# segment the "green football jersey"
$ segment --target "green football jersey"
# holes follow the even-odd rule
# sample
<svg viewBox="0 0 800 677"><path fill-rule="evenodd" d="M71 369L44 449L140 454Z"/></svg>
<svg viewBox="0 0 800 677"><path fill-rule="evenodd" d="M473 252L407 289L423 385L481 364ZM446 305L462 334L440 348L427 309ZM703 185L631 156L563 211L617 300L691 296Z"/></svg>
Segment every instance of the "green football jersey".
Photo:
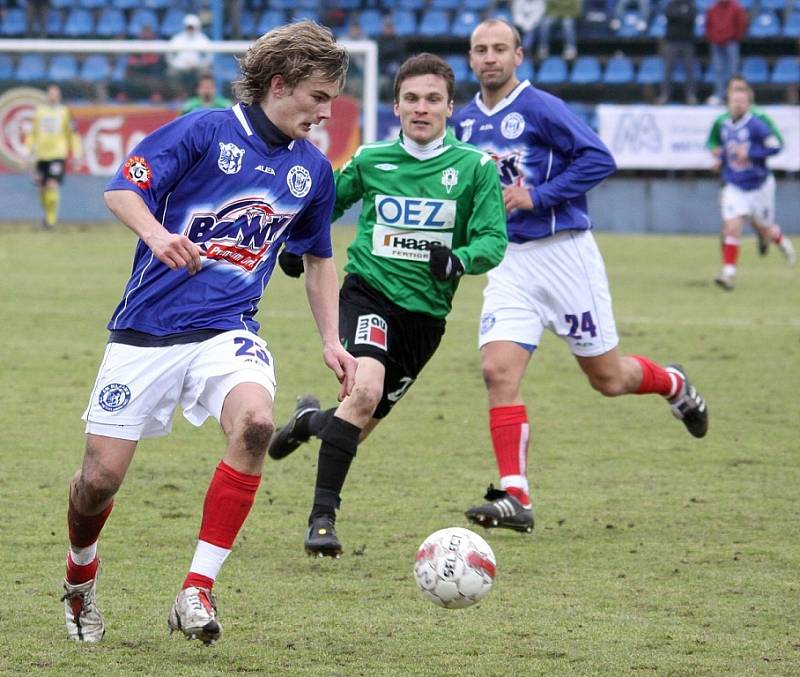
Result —
<svg viewBox="0 0 800 677"><path fill-rule="evenodd" d="M721 147L722 142L721 137L721 131L724 123L731 118L730 113L726 111L718 116L715 120L713 124L706 143L706 147L711 150ZM773 120L767 113L757 106L751 105L748 112L755 118L759 119L765 123L783 145L783 139Z"/></svg>
<svg viewBox="0 0 800 677"><path fill-rule="evenodd" d="M335 220L352 204L363 198L355 239L348 249L348 261L344 270L357 274L396 304L409 311L426 313L435 317L446 317L459 280L439 282L433 278L429 269L429 247L437 243L449 247L461 261L467 274L481 274L496 266L503 257L507 244L504 202L495 164L489 156L473 146L461 142L448 130L440 150L423 159L411 154L400 140L363 145L336 174Z"/></svg>

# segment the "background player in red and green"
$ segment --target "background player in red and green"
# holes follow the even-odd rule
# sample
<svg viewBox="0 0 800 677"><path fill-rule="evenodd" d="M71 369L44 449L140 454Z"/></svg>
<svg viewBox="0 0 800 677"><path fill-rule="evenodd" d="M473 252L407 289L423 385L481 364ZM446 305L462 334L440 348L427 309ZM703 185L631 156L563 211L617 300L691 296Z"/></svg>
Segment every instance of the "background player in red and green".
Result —
<svg viewBox="0 0 800 677"><path fill-rule="evenodd" d="M274 437L268 452L274 458L283 458L315 434L321 439L317 477L305 548L311 554L337 556L343 548L333 528L343 485L358 446L406 393L439 345L460 275L485 273L501 260L507 244L502 197L495 167L489 156L470 145L459 142L445 127L453 106L454 78L451 66L435 55L421 54L402 63L394 84L394 113L399 117L402 131L399 139L362 146L336 176L336 218L358 200L363 200L355 239L348 249L347 275L340 292L340 328L346 348L357 358L359 364L354 391L337 408L322 411L315 396L302 397L290 421ZM300 273L298 266L292 267L292 244L280 261L288 273Z"/></svg>

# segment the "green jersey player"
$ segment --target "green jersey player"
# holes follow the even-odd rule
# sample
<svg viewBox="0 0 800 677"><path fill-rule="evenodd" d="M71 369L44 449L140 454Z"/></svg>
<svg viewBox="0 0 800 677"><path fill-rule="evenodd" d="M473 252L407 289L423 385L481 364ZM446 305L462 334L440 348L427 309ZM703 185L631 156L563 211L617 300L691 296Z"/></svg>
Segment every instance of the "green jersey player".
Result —
<svg viewBox="0 0 800 677"><path fill-rule="evenodd" d="M364 200L355 239L348 249L347 275L340 291L340 334L347 350L358 359L355 389L337 408L323 411L315 396L300 397L292 418L275 434L268 451L273 459L283 458L314 434L321 439L316 484L305 547L308 554L338 556L343 548L333 529L341 491L357 447L411 386L440 343L455 290L462 274L483 274L501 262L507 245L504 204L496 168L488 155L456 139L445 127L453 106L454 76L451 67L437 56L425 53L410 58L399 68L394 85L394 111L400 120L402 132L397 140L363 146L336 175L335 219L358 200ZM285 272L300 275L302 262L289 248L279 260Z"/></svg>

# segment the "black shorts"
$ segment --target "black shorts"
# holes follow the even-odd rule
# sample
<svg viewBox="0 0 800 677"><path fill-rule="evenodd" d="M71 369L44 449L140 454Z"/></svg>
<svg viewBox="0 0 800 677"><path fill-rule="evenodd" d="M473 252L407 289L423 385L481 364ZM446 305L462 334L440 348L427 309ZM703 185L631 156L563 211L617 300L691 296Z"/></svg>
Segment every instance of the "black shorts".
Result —
<svg viewBox="0 0 800 677"><path fill-rule="evenodd" d="M60 183L63 181L65 165L64 159L55 159L53 160L41 160L36 162L36 173L42 186L46 180L53 179Z"/></svg>
<svg viewBox="0 0 800 677"><path fill-rule="evenodd" d="M396 403L407 391L436 350L445 331L446 320L423 313L411 312L400 307L369 285L359 275L347 274L340 292L340 333L344 347L355 357L371 357L384 364L386 370L383 395L373 416L380 419L385 417Z"/></svg>

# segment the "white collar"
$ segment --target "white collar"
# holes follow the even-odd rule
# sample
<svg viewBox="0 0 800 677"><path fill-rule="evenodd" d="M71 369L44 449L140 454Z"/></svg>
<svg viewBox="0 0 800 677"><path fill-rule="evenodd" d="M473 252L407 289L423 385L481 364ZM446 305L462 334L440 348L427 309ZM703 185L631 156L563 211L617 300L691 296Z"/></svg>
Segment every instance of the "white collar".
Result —
<svg viewBox="0 0 800 677"><path fill-rule="evenodd" d="M529 80L526 80L521 82L492 108L488 108L481 99L480 90L475 96L475 102L477 106L485 115L490 116L502 110L511 104L520 94L525 87L531 86Z"/></svg>
<svg viewBox="0 0 800 677"><path fill-rule="evenodd" d="M444 145L444 141L446 134L446 129L442 135L426 144L420 144L406 137L401 133L399 144L411 155L419 160L426 160L437 156L444 152L448 147Z"/></svg>

